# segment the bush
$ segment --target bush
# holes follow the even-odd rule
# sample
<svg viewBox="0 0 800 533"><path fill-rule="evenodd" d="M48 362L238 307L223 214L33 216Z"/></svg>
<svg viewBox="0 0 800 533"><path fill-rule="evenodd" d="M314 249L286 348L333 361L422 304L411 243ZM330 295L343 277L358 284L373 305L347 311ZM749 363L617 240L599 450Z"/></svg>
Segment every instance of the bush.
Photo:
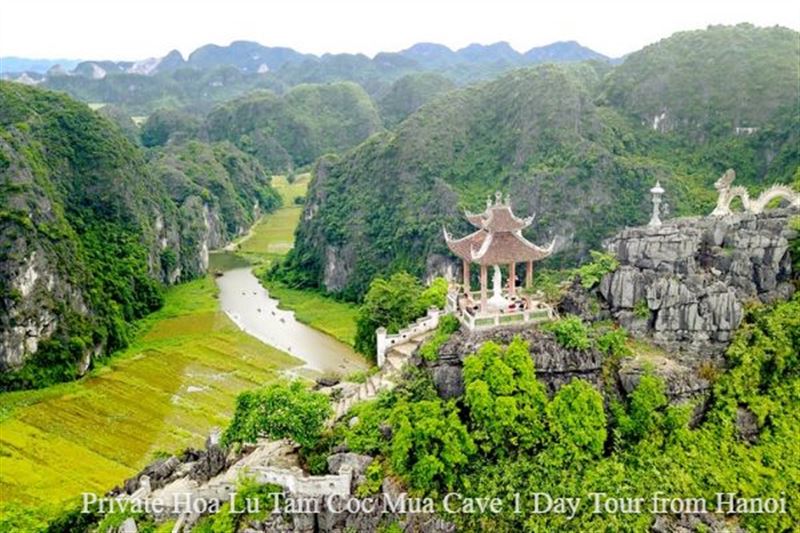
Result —
<svg viewBox="0 0 800 533"><path fill-rule="evenodd" d="M229 445L233 443L254 442L261 436L273 439L290 438L302 446L311 446L316 442L331 411L328 398L321 393L310 391L299 380L289 384L283 383L273 384L259 390L242 392L237 398L237 404L233 419L223 436L223 445Z"/></svg>
<svg viewBox="0 0 800 533"><path fill-rule="evenodd" d="M390 456L393 469L407 480L411 487L427 494L439 494L442 489L451 490L456 484L458 471L466 465L476 450L468 431L459 418L457 409L452 401L445 403L438 399L432 400L425 400L413 403L402 402L395 407L392 414L391 423L393 431Z"/></svg>
<svg viewBox="0 0 800 533"><path fill-rule="evenodd" d="M580 277L581 285L586 289L590 289L595 286L601 281L602 277L618 268L619 263L613 255L606 253L595 251L591 251L592 261L580 267L575 270L575 275Z"/></svg>
<svg viewBox="0 0 800 533"><path fill-rule="evenodd" d="M554 334L559 344L568 349L587 350L591 344L589 338L588 330L579 317L572 315L568 315L563 318L545 325L544 328Z"/></svg>
<svg viewBox="0 0 800 533"><path fill-rule="evenodd" d="M562 387L555 396L547 408L548 419L551 432L559 446L558 450L563 457L571 460L592 459L602 455L607 435L606 426L606 416L603 405L603 399L600 393L587 382L579 379L573 379L569 384Z"/></svg>
<svg viewBox="0 0 800 533"><path fill-rule="evenodd" d="M626 356L631 354L631 350L627 347L627 341L628 335L626 329L619 327L611 327L597 336L595 340L595 344L600 351L608 356L616 358Z"/></svg>
<svg viewBox="0 0 800 533"><path fill-rule="evenodd" d="M483 452L491 456L509 455L519 451L528 452L538 446L543 440L545 433L545 408L547 397L543 386L536 379L534 366L527 343L517 337L504 349L490 341L483 344L477 352L467 357L464 363L465 403L468 408L471 433Z"/></svg>
<svg viewBox="0 0 800 533"><path fill-rule="evenodd" d="M455 316L450 315L446 315L441 317L435 334L420 347L420 356L427 361L435 361L438 357L438 352L441 347L450 337L453 333L459 329L461 325L459 321Z"/></svg>

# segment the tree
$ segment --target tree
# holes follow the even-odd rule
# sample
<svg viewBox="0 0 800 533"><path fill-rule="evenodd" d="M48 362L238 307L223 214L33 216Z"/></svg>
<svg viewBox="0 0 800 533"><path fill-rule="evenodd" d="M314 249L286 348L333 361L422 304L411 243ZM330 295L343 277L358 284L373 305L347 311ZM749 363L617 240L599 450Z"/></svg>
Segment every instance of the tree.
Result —
<svg viewBox="0 0 800 533"><path fill-rule="evenodd" d="M665 387L662 380L650 374L645 374L640 380L635 390L631 393L626 411L619 405L614 405L614 412L617 419L617 435L620 440L632 443L662 430L664 423L664 409L667 405L668 401L664 391Z"/></svg>
<svg viewBox="0 0 800 533"><path fill-rule="evenodd" d="M576 460L597 458L602 453L607 435L606 426L606 418L601 394L586 381L574 378L570 383L561 388L547 407L548 420L552 434L561 448L561 455L565 458Z"/></svg>
<svg viewBox="0 0 800 533"><path fill-rule="evenodd" d="M394 408L391 419L393 434L390 453L392 467L399 474L405 477L412 487L427 493L436 493L441 489L451 490L456 483L456 473L468 463L476 448L466 428L461 421L453 402L443 403L439 398L411 403L402 402Z"/></svg>
<svg viewBox="0 0 800 533"><path fill-rule="evenodd" d="M484 452L500 456L512 453L516 450L529 451L541 443L545 433L545 409L547 398L544 388L536 379L533 361L526 342L517 337L504 349L492 341L486 343L474 354L467 357L464 364L465 402L469 410L470 427L474 438Z"/></svg>
<svg viewBox="0 0 800 533"><path fill-rule="evenodd" d="M302 446L310 446L316 441L321 433L325 421L331 413L331 408L327 397L321 393L310 391L299 380L289 384L283 383L272 384L262 389L243 392L237 398L237 404L233 419L223 436L223 444L228 445L233 443L254 442L260 437L267 437L273 439L290 438Z"/></svg>
<svg viewBox="0 0 800 533"><path fill-rule="evenodd" d="M373 280L367 293L364 302L359 311L355 343L355 350L369 357L375 357L376 345L375 332L377 328L384 327L391 333L395 333L423 314L425 310L421 298L423 291L422 285L416 278L405 272L399 272L387 279L377 278Z"/></svg>

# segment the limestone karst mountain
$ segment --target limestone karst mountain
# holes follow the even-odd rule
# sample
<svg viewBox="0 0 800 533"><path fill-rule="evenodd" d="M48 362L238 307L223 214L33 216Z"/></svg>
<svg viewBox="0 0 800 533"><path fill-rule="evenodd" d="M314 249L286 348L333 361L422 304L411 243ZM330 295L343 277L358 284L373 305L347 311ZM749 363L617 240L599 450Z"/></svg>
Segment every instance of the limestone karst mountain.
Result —
<svg viewBox="0 0 800 533"><path fill-rule="evenodd" d="M493 81L453 92L420 108L390 133L375 137L340 158L322 159L318 165L288 268L299 275L287 279L359 298L374 275L404 267L421 276L444 271L446 255L440 237L441 223L457 228L459 210L478 209L487 195L500 188L511 195L516 211L538 214L532 232L541 240L557 239L557 252L551 266L581 260L614 230L645 221L649 210L649 189L658 178L666 188L672 215L709 212L715 198L712 184L723 170L735 166L742 185L760 189L773 182L792 183L800 163L799 67L798 34L790 30L739 25L678 34L628 57L622 65L612 68L601 64L547 65L514 71ZM726 56L733 39L738 44L725 68L704 68L707 61ZM662 75L663 64L673 65Z"/></svg>
<svg viewBox="0 0 800 533"><path fill-rule="evenodd" d="M0 82L0 176L2 187L0 279L3 295L0 305L0 364L3 387L42 385L74 377L89 366L93 357L100 357L127 344L130 322L154 310L161 304L160 284L189 279L206 271L208 251L247 229L259 212L275 207L278 201L259 163L228 144L210 146L198 143L172 149L149 163L140 150L110 121L66 96L9 82Z"/></svg>

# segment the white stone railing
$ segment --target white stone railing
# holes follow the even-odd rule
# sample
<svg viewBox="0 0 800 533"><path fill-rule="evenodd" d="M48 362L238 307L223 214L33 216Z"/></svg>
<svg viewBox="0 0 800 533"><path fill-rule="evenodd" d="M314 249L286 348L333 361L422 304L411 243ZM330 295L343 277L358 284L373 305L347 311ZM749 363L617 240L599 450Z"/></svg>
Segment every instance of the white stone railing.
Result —
<svg viewBox="0 0 800 533"><path fill-rule="evenodd" d="M386 354L391 347L403 344L437 328L443 311L432 306L428 311L426 316L421 318L394 334L388 334L386 328L382 327L376 330L377 358L378 367L382 367L384 363Z"/></svg>
<svg viewBox="0 0 800 533"><path fill-rule="evenodd" d="M502 310L483 312L479 310L465 309L460 307L458 299L460 294L450 290L447 296L446 312L454 314L465 327L472 331L506 325L511 325L519 323L535 323L553 320L557 318L557 314L554 309L543 301L535 299L528 299L528 307L517 311ZM470 296L475 300L480 298L480 292L471 292Z"/></svg>

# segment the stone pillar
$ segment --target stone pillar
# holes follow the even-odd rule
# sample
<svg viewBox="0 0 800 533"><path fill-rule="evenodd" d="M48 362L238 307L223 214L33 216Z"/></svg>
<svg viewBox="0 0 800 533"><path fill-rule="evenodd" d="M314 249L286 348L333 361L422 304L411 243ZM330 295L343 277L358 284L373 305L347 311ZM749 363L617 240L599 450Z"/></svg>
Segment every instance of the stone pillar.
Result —
<svg viewBox="0 0 800 533"><path fill-rule="evenodd" d="M481 297L480 307L481 311L485 311L487 303L487 266L482 264L480 267L480 299Z"/></svg>
<svg viewBox="0 0 800 533"><path fill-rule="evenodd" d="M468 295L470 291L470 264L467 260L462 260L463 289Z"/></svg>
<svg viewBox="0 0 800 533"><path fill-rule="evenodd" d="M516 286L515 288L516 283L515 262L511 262L508 266L509 270L508 284L508 288L509 296L514 298L516 295Z"/></svg>
<svg viewBox="0 0 800 533"><path fill-rule="evenodd" d="M385 327L381 327L376 330L376 360L379 368L383 367L387 345L387 331Z"/></svg>
<svg viewBox="0 0 800 533"><path fill-rule="evenodd" d="M526 270L526 281L525 285L527 289L531 289L533 284L533 261L527 261Z"/></svg>

